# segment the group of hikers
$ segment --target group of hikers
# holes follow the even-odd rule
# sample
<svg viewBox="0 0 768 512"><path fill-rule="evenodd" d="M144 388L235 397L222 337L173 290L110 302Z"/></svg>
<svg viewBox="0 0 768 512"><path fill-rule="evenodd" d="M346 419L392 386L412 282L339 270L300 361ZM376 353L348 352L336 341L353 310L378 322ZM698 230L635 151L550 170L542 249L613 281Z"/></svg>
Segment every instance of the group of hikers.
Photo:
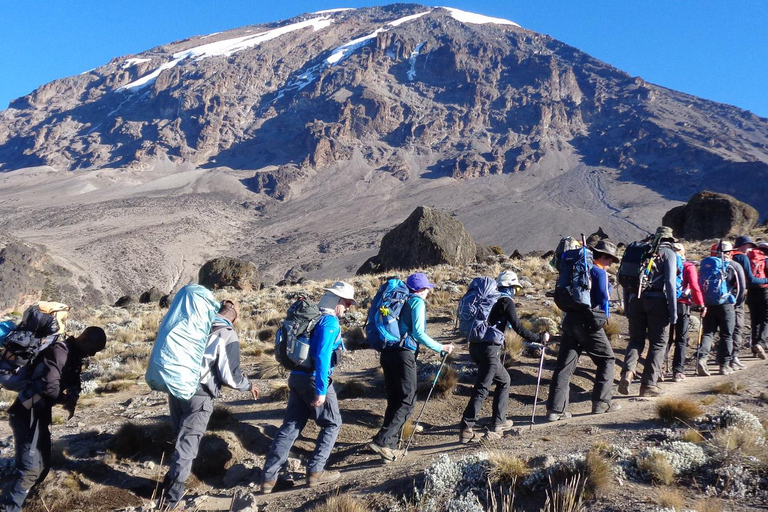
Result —
<svg viewBox="0 0 768 512"><path fill-rule="evenodd" d="M547 421L556 422L569 418L569 384L582 352L596 364L591 413L600 415L620 409L613 399L615 354L604 328L611 313L612 280L608 268L620 262L617 275L629 328L629 340L617 390L627 396L636 378L638 364L648 339L649 346L640 380L639 396L661 396L660 382L670 377L675 383L684 380L691 311L699 311L702 322L696 342L695 374L710 376L707 360L716 334L720 332L716 360L721 376L745 368L739 357L744 335L744 303L751 318L751 351L764 360L768 333L768 279L765 272L766 242L756 243L747 235L716 243L700 264L686 260L684 246L676 241L670 228L663 226L645 240L629 245L621 258L616 245L607 239L580 243L564 238L552 261L559 274L553 297L563 312L560 345L547 401ZM160 326L145 378L152 388L168 392L171 424L176 437L174 452L163 483L163 506L173 509L183 500L186 482L222 385L250 394L255 401L260 391L241 371L238 335L234 327L240 308L234 300L217 301L200 285L189 285L178 292ZM306 462L308 486L312 487L340 480L341 472L325 468L343 423L332 378L345 350L339 319L356 303L354 286L341 280L326 288L316 304L300 296L276 334L275 356L290 371L288 382L289 395L282 423L274 438L262 471L261 492L272 493L293 445L310 418L320 429L313 453ZM61 403L72 417L80 391L80 373L84 360L106 347L106 335L100 327L88 327L78 337L48 336L36 353L26 352L29 361L5 367L6 360L20 357L7 340L32 339L35 328L26 318L7 336L0 352L0 385L12 387L2 376L26 375L15 388L19 394L8 412L14 436L16 473L2 497L2 511L20 511L29 490L50 470L52 407ZM437 342L427 332L426 300L435 286L424 273L416 272L404 279L388 278L371 301L366 328L367 342L378 351L384 376L387 404L381 428L367 445L386 465L405 456L398 448L407 419L412 415L417 391L417 357L422 346L446 358L456 346ZM476 277L458 306L460 330L478 370L472 394L459 422L458 441L464 445L480 438L477 424L482 405L493 389L492 418L483 436L497 438L514 426L507 416L510 376L503 362L505 332L510 328L524 339L541 347L540 382L545 346L550 340L550 332L534 333L524 327L517 314L514 299L522 284L514 271L505 269L496 278ZM669 352L673 351L672 375L664 375ZM189 339L195 332L202 341L190 345Z"/></svg>

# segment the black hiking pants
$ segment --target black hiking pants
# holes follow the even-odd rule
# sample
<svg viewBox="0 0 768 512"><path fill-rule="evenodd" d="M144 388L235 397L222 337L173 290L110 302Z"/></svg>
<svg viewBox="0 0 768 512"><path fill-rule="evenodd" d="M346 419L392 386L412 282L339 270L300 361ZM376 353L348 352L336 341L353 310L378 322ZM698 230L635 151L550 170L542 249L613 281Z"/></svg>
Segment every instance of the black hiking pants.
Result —
<svg viewBox="0 0 768 512"><path fill-rule="evenodd" d="M703 320L703 327L702 344L699 355L699 359L706 361L711 349L715 334L719 329L720 335L720 341L718 346L717 359L717 364L724 366L729 366L733 357L733 332L735 321L735 308L733 304L722 304L724 305L707 306L707 312Z"/></svg>
<svg viewBox="0 0 768 512"><path fill-rule="evenodd" d="M628 306L627 315L629 326L629 341L625 357L622 375L630 371L637 375L637 365L645 347L646 336L649 341L649 348L641 378L641 388L656 385L662 370L663 361L669 339L669 310L666 297L662 295L653 295L647 293L639 299L633 296Z"/></svg>
<svg viewBox="0 0 768 512"><path fill-rule="evenodd" d="M7 489L2 501L3 510L10 512L20 512L29 491L38 483L43 481L49 472L51 465L51 434L50 429L52 421L51 405L40 405L27 410L17 399L9 410L9 424L13 432L15 451L15 463L16 475Z"/></svg>
<svg viewBox="0 0 768 512"><path fill-rule="evenodd" d="M746 301L749 311L751 322L752 346L759 345L766 349L768 340L768 288L755 287L748 290Z"/></svg>
<svg viewBox="0 0 768 512"><path fill-rule="evenodd" d="M669 343L667 350L667 355L672 347L674 347L673 358L673 373L684 373L686 352L690 322L691 305L679 302L677 304L677 322L674 327L670 328Z"/></svg>
<svg viewBox="0 0 768 512"><path fill-rule="evenodd" d="M732 356L738 356L743 343L743 337L746 331L744 323L745 313L744 303L734 306L734 321L732 339Z"/></svg>
<svg viewBox="0 0 768 512"><path fill-rule="evenodd" d="M604 405L610 406L612 395L612 386L614 378L615 355L603 327L595 328L589 313L572 312L565 315L562 326L562 334L556 367L551 380L547 406L548 411L559 413L565 412L569 402L569 383L582 352L586 352L596 366L595 382L592 394L593 410Z"/></svg>
<svg viewBox="0 0 768 512"><path fill-rule="evenodd" d="M383 351L380 356L380 362L384 373L387 396L387 404L382 428L373 439L379 446L397 449L400 431L414 408L417 386L417 379L416 356L414 351L399 348L394 350Z"/></svg>
<svg viewBox="0 0 768 512"><path fill-rule="evenodd" d="M462 417L461 430L473 428L476 422L484 401L488 397L491 386L495 386L493 401L493 414L491 424L491 429L497 425L501 425L506 419L509 396L510 378L509 374L501 362L500 355L503 346L480 342L470 344L470 356L472 360L478 366L478 375L471 397Z"/></svg>

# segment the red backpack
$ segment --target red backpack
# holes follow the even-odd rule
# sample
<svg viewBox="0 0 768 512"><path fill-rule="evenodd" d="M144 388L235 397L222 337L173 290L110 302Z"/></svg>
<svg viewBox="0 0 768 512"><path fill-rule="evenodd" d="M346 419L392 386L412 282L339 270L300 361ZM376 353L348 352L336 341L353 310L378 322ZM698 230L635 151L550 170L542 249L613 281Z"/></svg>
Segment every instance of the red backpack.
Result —
<svg viewBox="0 0 768 512"><path fill-rule="evenodd" d="M760 250L751 250L747 255L750 262L752 273L756 278L766 278L766 254ZM759 285L763 288L768 288L768 284Z"/></svg>

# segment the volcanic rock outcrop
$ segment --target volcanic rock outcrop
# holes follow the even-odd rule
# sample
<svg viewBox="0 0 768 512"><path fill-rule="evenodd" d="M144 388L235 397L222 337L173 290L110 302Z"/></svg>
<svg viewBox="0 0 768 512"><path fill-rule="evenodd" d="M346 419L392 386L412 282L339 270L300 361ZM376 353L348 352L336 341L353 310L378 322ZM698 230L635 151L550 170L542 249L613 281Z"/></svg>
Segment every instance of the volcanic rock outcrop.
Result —
<svg viewBox="0 0 768 512"><path fill-rule="evenodd" d="M759 214L755 208L726 194L721 194L708 191L703 191L694 195L686 204L673 208L664 215L662 223L672 228L675 236L691 240L702 240L738 236L746 233L756 225L759 219Z"/></svg>
<svg viewBox="0 0 768 512"><path fill-rule="evenodd" d="M227 287L232 287L239 290L248 291L259 288L260 284L258 269L254 263L236 258L222 257L207 262L200 268L198 279L198 283L211 289L217 289Z"/></svg>

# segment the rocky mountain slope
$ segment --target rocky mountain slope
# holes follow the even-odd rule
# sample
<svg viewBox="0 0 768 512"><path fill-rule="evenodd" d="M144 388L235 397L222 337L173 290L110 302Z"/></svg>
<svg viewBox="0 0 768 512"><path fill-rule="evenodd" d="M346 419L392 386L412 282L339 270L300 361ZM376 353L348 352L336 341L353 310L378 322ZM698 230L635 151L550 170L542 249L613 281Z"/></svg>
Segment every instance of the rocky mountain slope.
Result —
<svg viewBox="0 0 768 512"><path fill-rule="evenodd" d="M0 208L8 230L26 241L42 244L58 257L86 268L97 288L112 296L164 282L173 287L193 275L206 257L219 254L248 255L276 280L291 271L324 276L343 275L373 254L381 234L405 218L417 204L433 205L457 216L478 242L502 246L505 250L548 248L563 234L605 228L613 238L630 239L659 224L664 210L704 188L730 194L768 213L768 120L745 111L646 83L563 43L510 22L449 9L399 3L391 6L310 13L285 21L196 37L115 59L100 68L44 85L0 113L0 188Z"/></svg>

